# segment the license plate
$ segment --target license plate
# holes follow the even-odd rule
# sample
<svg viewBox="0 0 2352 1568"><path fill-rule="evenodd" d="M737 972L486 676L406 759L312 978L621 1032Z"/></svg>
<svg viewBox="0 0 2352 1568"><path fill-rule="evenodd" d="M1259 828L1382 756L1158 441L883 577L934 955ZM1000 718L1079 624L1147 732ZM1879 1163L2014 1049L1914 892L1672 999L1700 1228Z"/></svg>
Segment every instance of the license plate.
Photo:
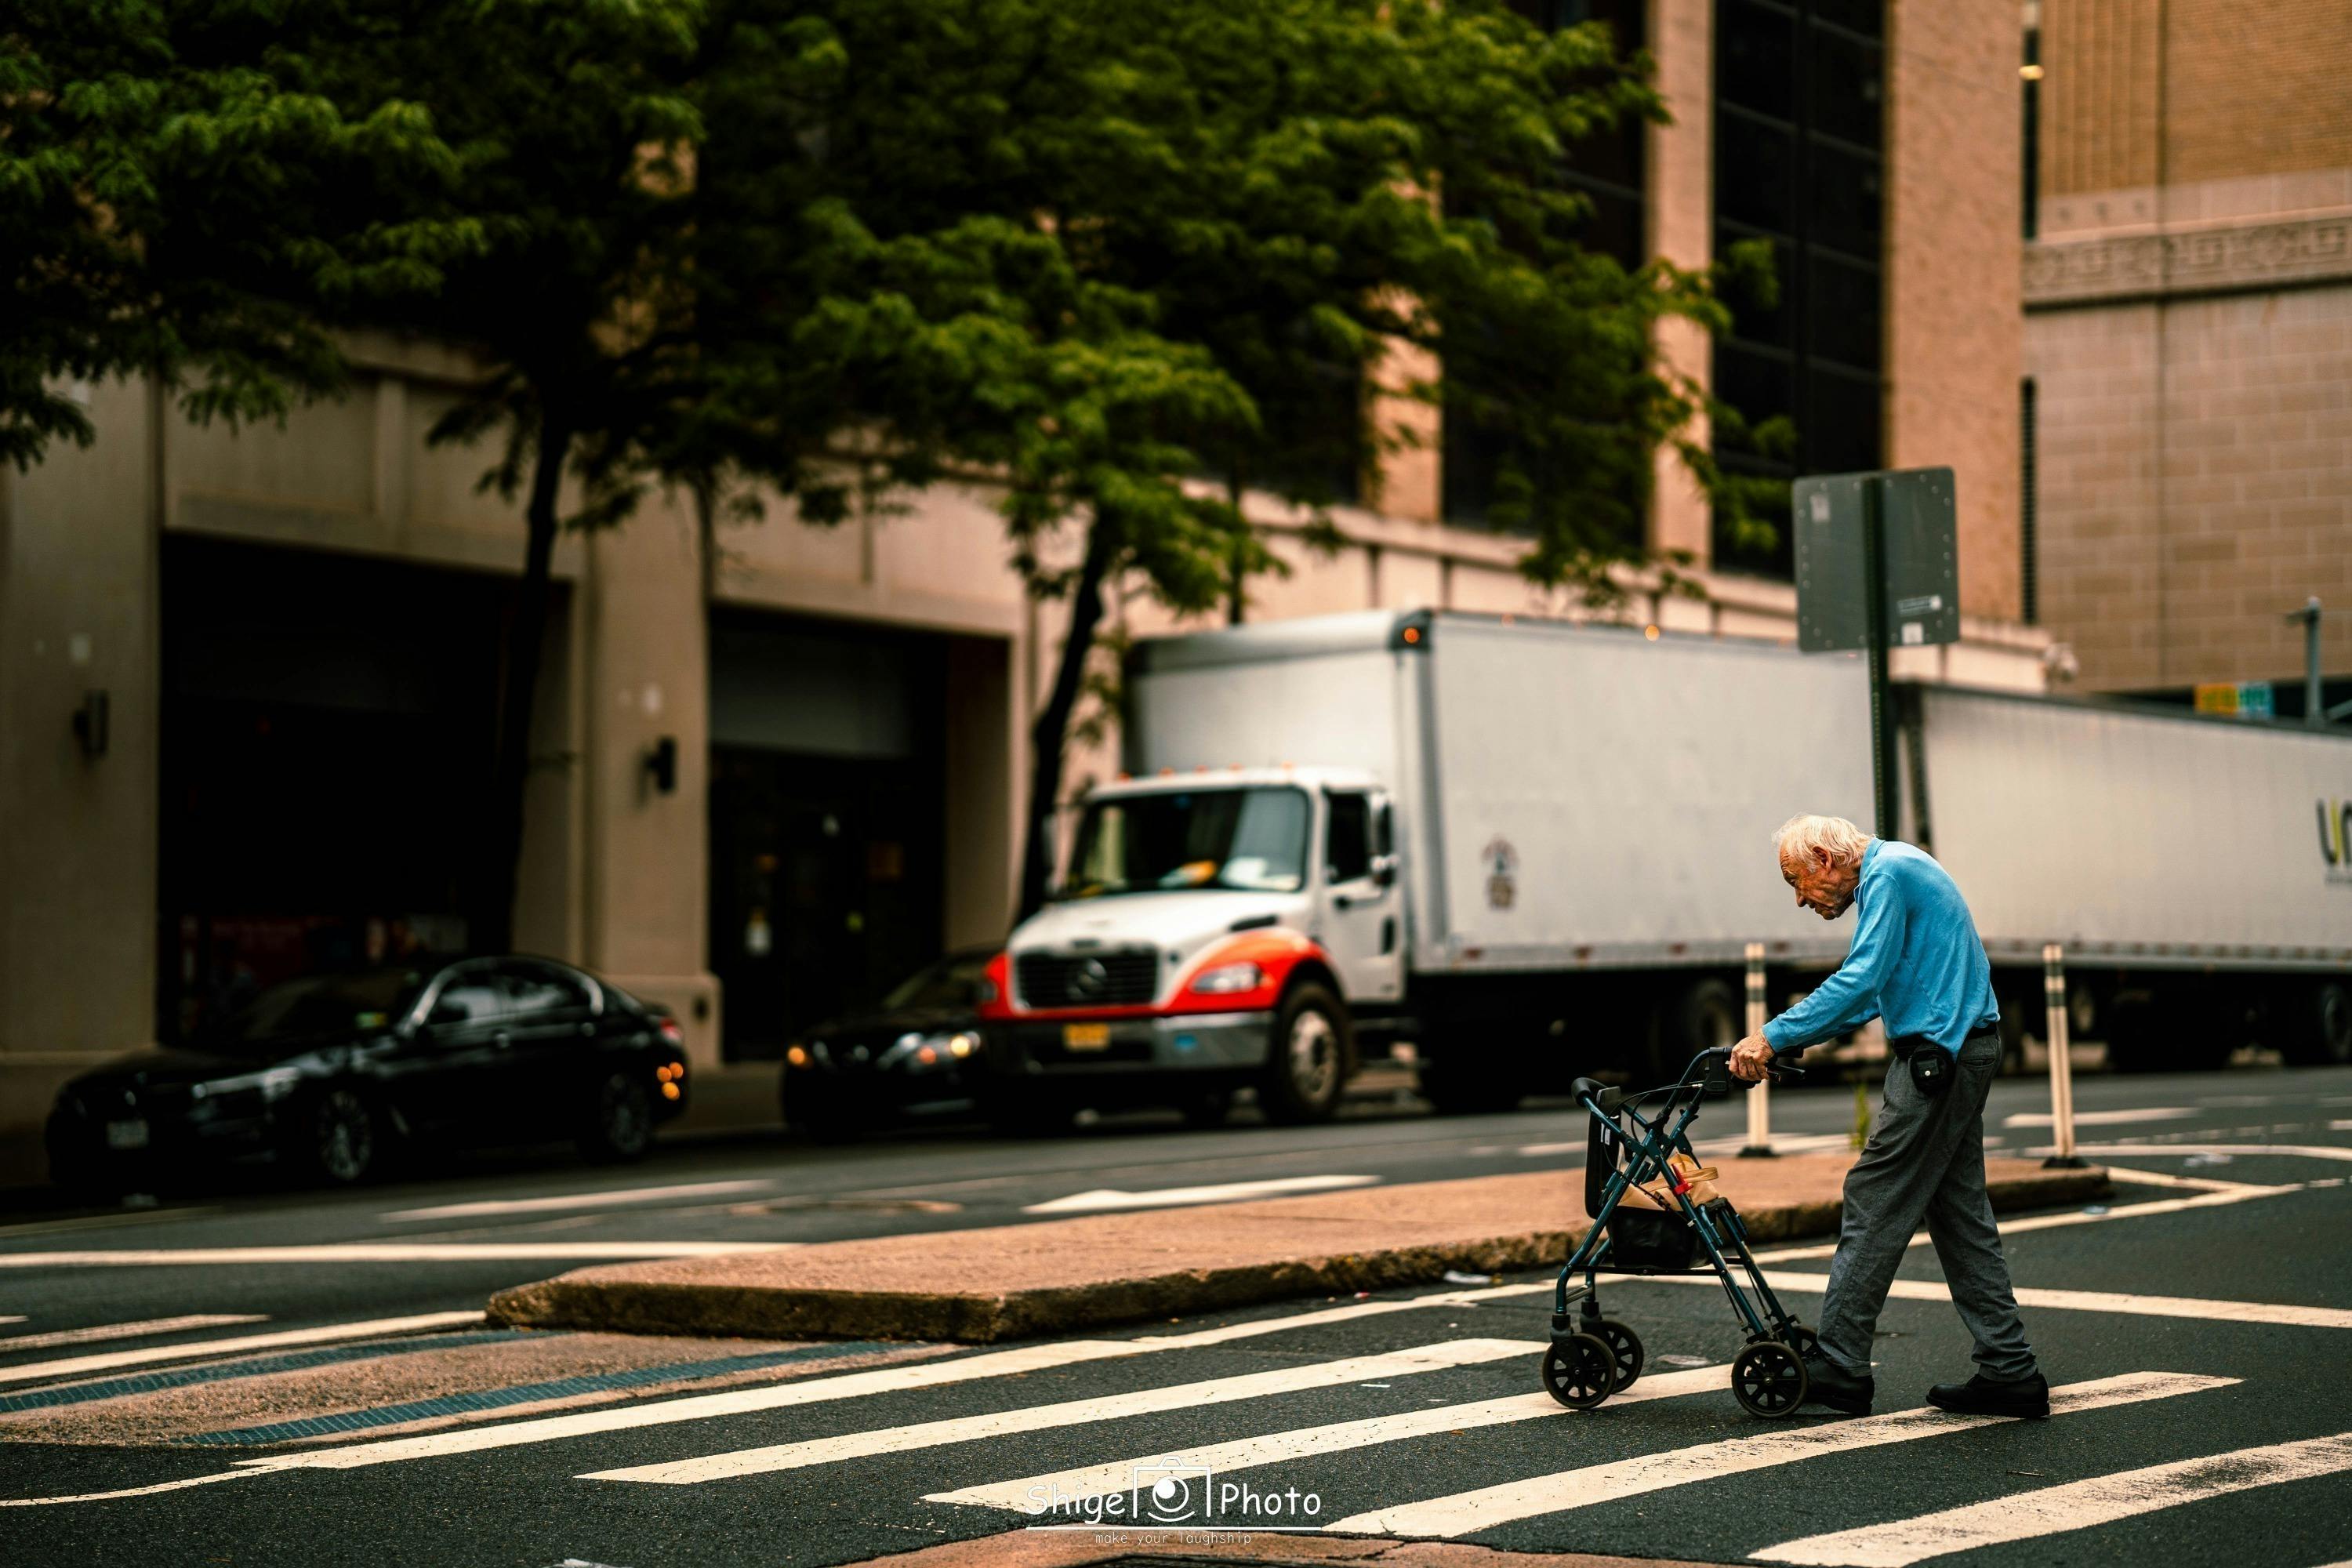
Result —
<svg viewBox="0 0 2352 1568"><path fill-rule="evenodd" d="M1073 1050L1094 1050L1106 1048L1110 1041L1109 1025L1103 1023L1073 1023L1064 1026L1064 1043L1066 1048Z"/></svg>
<svg viewBox="0 0 2352 1568"><path fill-rule="evenodd" d="M144 1120L129 1120L110 1122L107 1127L107 1142L110 1148L120 1150L143 1148L149 1143L149 1125Z"/></svg>

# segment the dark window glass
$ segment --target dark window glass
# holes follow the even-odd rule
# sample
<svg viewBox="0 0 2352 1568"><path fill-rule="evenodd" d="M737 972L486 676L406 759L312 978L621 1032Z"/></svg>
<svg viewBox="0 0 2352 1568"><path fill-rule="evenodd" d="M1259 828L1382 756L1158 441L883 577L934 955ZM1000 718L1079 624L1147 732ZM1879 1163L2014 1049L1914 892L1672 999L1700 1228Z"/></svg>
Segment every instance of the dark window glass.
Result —
<svg viewBox="0 0 2352 1568"><path fill-rule="evenodd" d="M1872 39L1884 38L1884 0L1812 0L1806 9L1819 23L1836 26Z"/></svg>
<svg viewBox="0 0 2352 1568"><path fill-rule="evenodd" d="M2021 617L2025 625L2038 625L2037 498L2038 484L2036 384L2032 378L2025 378L2021 388Z"/></svg>
<svg viewBox="0 0 2352 1568"><path fill-rule="evenodd" d="M1327 838L1327 881L1332 884L1345 883L1368 876L1370 870L1370 816L1368 796L1359 793L1334 793L1328 795L1328 824Z"/></svg>
<svg viewBox="0 0 2352 1568"><path fill-rule="evenodd" d="M1782 233L1793 233L1797 173L1796 137L1787 127L1744 114L1726 113L1718 130L1716 195L1718 216L1760 229Z"/></svg>
<svg viewBox="0 0 2352 1568"><path fill-rule="evenodd" d="M1718 8L1718 58L1717 64L1718 90L1723 100L1785 121L1791 118L1794 110L1794 16L1778 7L1753 4L1751 0L1723 0Z"/></svg>
<svg viewBox="0 0 2352 1568"><path fill-rule="evenodd" d="M592 1005L588 991L575 977L548 965L515 965L501 975L509 993L509 1008L515 1014L523 1015L586 1010Z"/></svg>
<svg viewBox="0 0 2352 1568"><path fill-rule="evenodd" d="M1844 472L1871 469L1879 466L1882 387L1874 376L1844 374L1817 363L1810 377L1805 406L1799 417L1809 432L1805 449L1811 472Z"/></svg>
<svg viewBox="0 0 2352 1568"><path fill-rule="evenodd" d="M2025 32L2022 79L2022 237L2033 239L2038 234L2039 87L2042 73L2038 28L2030 28Z"/></svg>
<svg viewBox="0 0 2352 1568"><path fill-rule="evenodd" d="M1755 350L1739 344L1727 344L1718 349L1716 358L1716 394L1738 410L1752 425L1777 416L1795 416L1794 363L1786 356Z"/></svg>
<svg viewBox="0 0 2352 1568"><path fill-rule="evenodd" d="M1881 174L1878 160L1816 142L1811 150L1808 174L1811 199L1807 237L1813 243L1843 251L1852 257L1874 263L1879 259L1882 220Z"/></svg>
<svg viewBox="0 0 2352 1568"><path fill-rule="evenodd" d="M1877 151L1883 142L1882 53L1880 47L1830 29L1816 27L1812 34L1811 76L1808 85L1808 100L1813 110L1813 129L1864 148Z"/></svg>
<svg viewBox="0 0 2352 1568"><path fill-rule="evenodd" d="M442 988L433 1005L430 1021L438 1026L454 1026L488 1021L504 1016L509 1007L509 994L495 974L477 971L454 978Z"/></svg>
<svg viewBox="0 0 2352 1568"><path fill-rule="evenodd" d="M384 1026L398 1021L414 1005L423 976L413 971L387 970L308 978L284 983L262 992L248 1005L196 1037L206 1048L234 1054L246 1050L274 1047L287 1041Z"/></svg>
<svg viewBox="0 0 2352 1568"><path fill-rule="evenodd" d="M1879 363L1882 344L1880 274L1877 268L1817 254L1811 264L1809 285L1816 322L1812 344L1815 354L1857 369L1869 370Z"/></svg>

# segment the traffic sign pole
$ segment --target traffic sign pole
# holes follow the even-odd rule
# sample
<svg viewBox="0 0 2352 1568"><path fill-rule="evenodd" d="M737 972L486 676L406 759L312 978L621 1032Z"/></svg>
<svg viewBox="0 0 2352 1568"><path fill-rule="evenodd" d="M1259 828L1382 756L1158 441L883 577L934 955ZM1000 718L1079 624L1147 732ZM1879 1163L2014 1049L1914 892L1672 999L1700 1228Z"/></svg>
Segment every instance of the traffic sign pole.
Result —
<svg viewBox="0 0 2352 1568"><path fill-rule="evenodd" d="M1869 671L1873 798L1876 837L1891 840L1895 829L1893 769L1888 728L1889 666L1885 528L1885 478L1874 473L1861 483Z"/></svg>

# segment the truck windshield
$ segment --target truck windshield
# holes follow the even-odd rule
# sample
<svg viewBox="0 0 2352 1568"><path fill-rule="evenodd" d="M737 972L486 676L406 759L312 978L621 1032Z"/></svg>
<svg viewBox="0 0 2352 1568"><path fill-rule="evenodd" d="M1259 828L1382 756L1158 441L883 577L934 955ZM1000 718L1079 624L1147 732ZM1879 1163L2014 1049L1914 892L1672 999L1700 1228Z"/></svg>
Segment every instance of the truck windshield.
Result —
<svg viewBox="0 0 2352 1568"><path fill-rule="evenodd" d="M1121 893L1202 889L1294 891L1304 886L1309 803L1303 790L1282 786L1157 793L1092 802L1082 818L1063 898L1085 898Z"/></svg>

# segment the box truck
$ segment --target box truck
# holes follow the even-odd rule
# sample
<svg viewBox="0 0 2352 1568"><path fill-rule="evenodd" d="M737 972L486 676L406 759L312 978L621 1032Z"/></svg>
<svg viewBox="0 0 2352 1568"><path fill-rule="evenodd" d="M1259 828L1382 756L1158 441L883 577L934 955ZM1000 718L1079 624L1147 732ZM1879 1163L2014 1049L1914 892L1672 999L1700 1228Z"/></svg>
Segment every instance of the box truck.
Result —
<svg viewBox="0 0 2352 1568"><path fill-rule="evenodd" d="M1427 1097L1444 1110L1497 1109L1603 1066L1668 1076L1695 1051L1741 1033L1741 971L1748 943L1764 943L1774 994L1802 989L1843 958L1851 922L1827 924L1795 904L1771 858L1771 832L1796 811L1825 811L1871 824L1867 674L1859 655L1807 656L1763 643L1427 610L1346 614L1146 640L1129 656L1121 775L1086 791L1055 900L1013 931L985 1007L996 1104L1045 1116L1076 1104L1171 1103L1211 1121L1245 1084L1276 1121L1328 1117L1361 1058L1412 1040ZM2042 943L2065 943L2079 1034L2105 1033L2120 1066L2210 1065L2254 1030L2300 1060L2352 1060L2352 738L2158 710L1933 687L1898 687L1900 834L1944 860L1976 910L2013 1039L2040 1023Z"/></svg>

